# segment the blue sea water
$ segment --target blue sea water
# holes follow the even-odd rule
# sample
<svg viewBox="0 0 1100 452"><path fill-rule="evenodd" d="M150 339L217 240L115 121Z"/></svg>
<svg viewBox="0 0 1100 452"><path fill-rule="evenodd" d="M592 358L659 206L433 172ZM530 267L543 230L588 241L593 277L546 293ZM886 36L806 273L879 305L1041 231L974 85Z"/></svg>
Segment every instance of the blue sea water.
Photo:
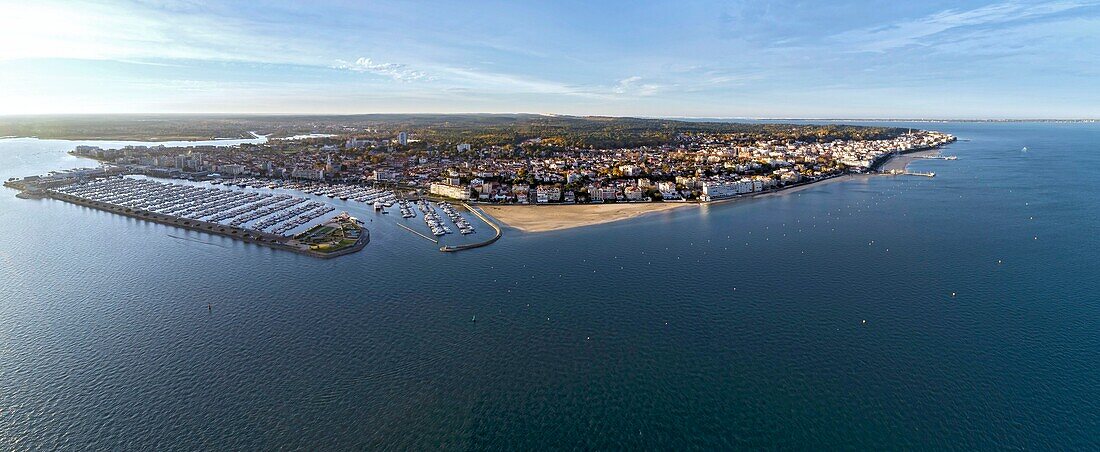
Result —
<svg viewBox="0 0 1100 452"><path fill-rule="evenodd" d="M910 168L936 172L936 178L896 177L858 178L745 202L664 212L628 221L557 232L526 234L510 230L493 246L459 253L441 253L431 243L391 224L400 217L370 222L372 241L362 253L323 261L48 200L17 200L11 190L0 191L0 448L7 450L406 449L730 449L1100 449L1100 202L1100 125L1037 123L920 123L912 126L947 131L961 139L944 150L958 161L918 160ZM0 139L0 178L91 164L65 154L74 141Z"/></svg>

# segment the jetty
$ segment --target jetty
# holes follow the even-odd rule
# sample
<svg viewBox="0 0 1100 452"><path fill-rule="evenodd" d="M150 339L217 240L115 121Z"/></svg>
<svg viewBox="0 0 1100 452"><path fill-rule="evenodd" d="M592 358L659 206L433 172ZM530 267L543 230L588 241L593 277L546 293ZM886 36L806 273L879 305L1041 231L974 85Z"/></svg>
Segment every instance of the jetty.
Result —
<svg viewBox="0 0 1100 452"><path fill-rule="evenodd" d="M495 233L491 238L480 242L461 245L447 245L440 247L440 252L454 252L482 247L492 244L502 236L502 232L501 228L479 211L473 207L466 203L461 203L464 207L484 222L494 229Z"/></svg>
<svg viewBox="0 0 1100 452"><path fill-rule="evenodd" d="M901 175L916 176L927 177L931 178L937 175L933 172L919 172L897 169L884 172L883 174L894 175Z"/></svg>

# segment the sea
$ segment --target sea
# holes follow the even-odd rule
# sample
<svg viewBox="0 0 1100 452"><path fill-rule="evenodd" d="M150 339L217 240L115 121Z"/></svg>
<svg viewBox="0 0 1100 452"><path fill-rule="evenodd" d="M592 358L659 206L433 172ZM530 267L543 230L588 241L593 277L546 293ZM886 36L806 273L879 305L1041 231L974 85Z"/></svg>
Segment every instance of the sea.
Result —
<svg viewBox="0 0 1100 452"><path fill-rule="evenodd" d="M615 223L531 235L510 229L492 246L452 254L398 226L400 216L358 212L371 232L371 243L359 253L326 261L46 199L17 199L15 190L0 189L0 450L423 450L820 449L1100 450L1100 123L886 123L947 132L960 138L941 152L958 160L916 160L909 168L936 176L859 177L741 202L667 211ZM96 164L67 154L77 144L127 144L10 138L0 140L0 179Z"/></svg>

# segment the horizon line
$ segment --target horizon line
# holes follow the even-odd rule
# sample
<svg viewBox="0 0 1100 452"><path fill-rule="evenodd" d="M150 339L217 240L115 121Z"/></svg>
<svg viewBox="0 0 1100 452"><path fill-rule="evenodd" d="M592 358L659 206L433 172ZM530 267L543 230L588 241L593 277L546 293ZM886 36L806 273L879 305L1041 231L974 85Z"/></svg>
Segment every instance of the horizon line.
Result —
<svg viewBox="0 0 1100 452"><path fill-rule="evenodd" d="M668 115L664 116L636 115L580 114L533 112L437 112L425 111L423 112L373 112L351 113L307 113L285 112L270 113L246 112L146 112L50 113L0 113L0 118L59 117L129 116L133 117L150 116L206 116L210 117L229 116L286 117L290 116L311 117L344 117L378 115L448 115L452 116L471 115L519 115L573 117L579 118L594 117L680 120L684 119L701 120L709 119L722 120L787 121L848 121L879 122L963 122L986 121L1015 122L1048 122L1052 121L1073 122L1100 122L1100 117L970 117L841 117L816 117L794 116L785 117L765 116L748 116Z"/></svg>

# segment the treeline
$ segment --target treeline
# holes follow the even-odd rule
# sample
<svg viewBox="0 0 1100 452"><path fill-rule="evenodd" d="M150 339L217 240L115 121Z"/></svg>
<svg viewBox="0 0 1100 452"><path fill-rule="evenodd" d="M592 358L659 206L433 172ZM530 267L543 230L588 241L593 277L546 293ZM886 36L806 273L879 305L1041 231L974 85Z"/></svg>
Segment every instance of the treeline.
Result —
<svg viewBox="0 0 1100 452"><path fill-rule="evenodd" d="M876 139L891 138L903 133L905 129L840 125L796 125L790 124L703 122L643 118L554 116L519 114L378 114L374 115L311 116L277 116L111 115L0 117L0 136L36 136L44 138L160 140L181 139L248 138L250 130L279 137L310 133L323 133L381 139L393 138L399 130L409 132L412 138L436 144L451 143L469 143L475 146L518 145L540 139L543 145L589 148L613 148L663 145L693 134L721 135L723 139L749 141L774 139L788 141L826 141L838 139Z"/></svg>
<svg viewBox="0 0 1100 452"><path fill-rule="evenodd" d="M444 121L432 122L431 118L400 121L399 127L412 132L415 138L434 143L470 143L476 147L490 145L518 145L531 140L541 140L543 145L589 148L629 148L641 146L654 146L671 143L681 137L695 134L720 135L726 139L740 141L772 140L817 142L839 139L887 139L900 135L905 129L894 128L853 126L832 124L823 125L763 124L683 121L659 119L520 115L493 115L492 117L467 120L451 117Z"/></svg>

